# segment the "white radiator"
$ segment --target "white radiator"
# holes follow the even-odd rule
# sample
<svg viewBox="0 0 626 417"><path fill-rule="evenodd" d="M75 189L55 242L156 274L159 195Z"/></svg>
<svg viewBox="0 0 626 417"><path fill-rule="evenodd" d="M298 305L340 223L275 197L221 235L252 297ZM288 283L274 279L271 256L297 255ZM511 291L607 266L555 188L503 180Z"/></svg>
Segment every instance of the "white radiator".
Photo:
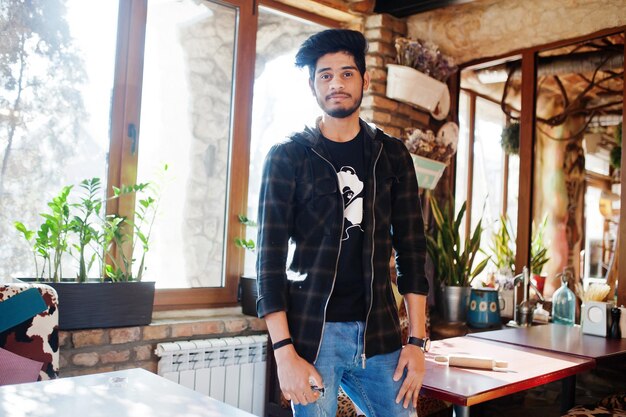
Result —
<svg viewBox="0 0 626 417"><path fill-rule="evenodd" d="M162 343L158 344L155 352L160 358L158 365L158 374L173 381L258 416L264 416L266 369L267 335L260 335Z"/></svg>

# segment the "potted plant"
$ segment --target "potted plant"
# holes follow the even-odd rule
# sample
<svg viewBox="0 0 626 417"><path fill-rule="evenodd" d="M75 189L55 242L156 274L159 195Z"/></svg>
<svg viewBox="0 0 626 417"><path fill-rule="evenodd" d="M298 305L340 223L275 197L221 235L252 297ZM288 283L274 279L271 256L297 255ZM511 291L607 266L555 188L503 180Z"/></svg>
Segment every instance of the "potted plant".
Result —
<svg viewBox="0 0 626 417"><path fill-rule="evenodd" d="M507 317L512 317L513 313L515 260L515 234L512 229L508 217L500 215L500 227L496 229L492 235L492 240L489 248L491 253L491 260L495 267L495 283L503 302L501 314Z"/></svg>
<svg viewBox="0 0 626 417"><path fill-rule="evenodd" d="M450 322L465 321L467 309L467 300L470 292L473 279L483 271L491 258L488 257L480 262L474 267L476 255L480 249L481 234L483 230L481 220L462 243L460 233L466 206L464 202L455 219L453 201L448 199L448 205L441 210L435 198L430 198L430 204L434 222L432 234L426 234L428 253L433 263L436 275L441 285L444 319Z"/></svg>
<svg viewBox="0 0 626 417"><path fill-rule="evenodd" d="M492 261L496 267L497 273L503 279L499 279L500 287L505 290L512 290L512 282L508 282L515 271L515 234L510 227L508 217L502 215L500 219L501 227L492 235L492 243L490 247L492 255ZM548 249L545 243L544 235L547 224L547 215L537 227L533 227L533 231L531 239L531 255L530 270L533 275L532 278L535 282L538 291L542 292L543 286L546 277L542 273L543 267L549 260Z"/></svg>
<svg viewBox="0 0 626 417"><path fill-rule="evenodd" d="M506 125L503 129L501 135L501 145L504 150L507 154L512 154L516 155L519 154L520 140L520 126L519 122L511 122Z"/></svg>
<svg viewBox="0 0 626 417"><path fill-rule="evenodd" d="M396 64L388 64L387 84L386 93L387 97L401 101L424 109L429 112L433 112L444 95L447 88L445 81L457 69L451 58L443 55L435 44L431 42L400 37L395 40L396 56Z"/></svg>
<svg viewBox="0 0 626 417"><path fill-rule="evenodd" d="M433 131L429 130L423 130L419 128L408 128L404 130L404 144L411 154L415 169L419 187L426 189L434 189L437 183L441 177L449 161L456 152L458 141L458 130L456 135L447 135L441 134L435 135Z"/></svg>
<svg viewBox="0 0 626 417"><path fill-rule="evenodd" d="M238 300L241 304L242 308L242 313L251 316L257 316L256 306L256 302L258 295L255 276L246 276L245 274L240 277L240 280L238 290ZM254 239L246 239L246 237L236 237L234 242L236 246L246 250L256 255L256 245ZM243 215L241 213L238 217L239 222L246 227L255 227L257 226L256 222Z"/></svg>
<svg viewBox="0 0 626 417"><path fill-rule="evenodd" d="M513 234L509 231L508 218L502 215L500 217L500 226L492 235L492 241L490 247L489 247L493 256L490 258L496 269L497 274L508 277L512 277L515 269L515 253L514 248L515 242L510 238Z"/></svg>
<svg viewBox="0 0 626 417"><path fill-rule="evenodd" d="M610 165L616 169L620 169L621 165L622 138L622 128L623 124L621 122L616 128L614 133L615 137L615 141L616 145L614 145L610 152Z"/></svg>
<svg viewBox="0 0 626 417"><path fill-rule="evenodd" d="M30 230L21 222L15 222L15 227L32 246L36 275L34 280L43 282L55 288L59 297L59 328L63 330L145 325L151 322L155 282L142 282L146 254L149 249L150 234L158 209L160 194L153 183L145 183L113 189L113 198L135 195L137 202L133 220L116 215L104 215L105 201L101 196L101 183L99 178L90 178L79 183L81 194L75 202L71 201L73 186L67 186L47 204L50 209L41 215L44 220L36 231ZM70 279L63 276L63 263L68 254L75 258L78 265L76 277ZM88 278L95 264L99 267L95 278ZM135 262L135 251L140 253L139 262Z"/></svg>
<svg viewBox="0 0 626 417"><path fill-rule="evenodd" d="M531 252L530 271L538 292L542 294L546 278L542 273L544 265L549 261L548 250L544 238L544 234L547 224L547 216L545 215L538 227L533 227L533 231L531 239Z"/></svg>

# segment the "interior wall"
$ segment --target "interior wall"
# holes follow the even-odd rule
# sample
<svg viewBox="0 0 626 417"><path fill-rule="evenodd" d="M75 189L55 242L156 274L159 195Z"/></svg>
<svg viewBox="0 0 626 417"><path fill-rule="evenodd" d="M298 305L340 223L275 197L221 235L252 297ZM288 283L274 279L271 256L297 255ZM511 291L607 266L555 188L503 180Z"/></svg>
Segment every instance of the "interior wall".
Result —
<svg viewBox="0 0 626 417"><path fill-rule="evenodd" d="M407 19L407 30L410 37L427 39L436 43L444 53L452 55L459 64L481 58L498 56L517 50L584 35L608 28L626 25L626 0L480 0L474 2L452 6L412 16Z"/></svg>

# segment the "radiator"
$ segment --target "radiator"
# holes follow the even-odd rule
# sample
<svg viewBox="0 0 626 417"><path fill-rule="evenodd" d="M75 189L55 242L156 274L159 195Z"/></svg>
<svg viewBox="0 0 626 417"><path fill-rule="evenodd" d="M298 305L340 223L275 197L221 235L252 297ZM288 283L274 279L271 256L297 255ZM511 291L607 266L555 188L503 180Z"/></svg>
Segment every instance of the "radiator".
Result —
<svg viewBox="0 0 626 417"><path fill-rule="evenodd" d="M158 374L168 379L258 416L264 416L266 375L267 335L260 335L162 343L158 344L155 352L160 358L158 365Z"/></svg>

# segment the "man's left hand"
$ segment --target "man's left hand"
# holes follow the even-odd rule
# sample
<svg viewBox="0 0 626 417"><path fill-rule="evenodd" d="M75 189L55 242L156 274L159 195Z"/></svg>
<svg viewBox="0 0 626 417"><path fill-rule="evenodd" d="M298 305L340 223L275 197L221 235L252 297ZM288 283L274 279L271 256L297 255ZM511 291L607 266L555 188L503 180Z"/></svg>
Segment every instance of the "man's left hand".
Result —
<svg viewBox="0 0 626 417"><path fill-rule="evenodd" d="M393 381L399 381L404 373L406 367L407 373L398 394L396 398L396 403L403 401L404 408L407 408L412 401L413 408L417 407L418 398L425 372L425 358L424 353L420 347L408 344L402 349L396 369L393 376Z"/></svg>

